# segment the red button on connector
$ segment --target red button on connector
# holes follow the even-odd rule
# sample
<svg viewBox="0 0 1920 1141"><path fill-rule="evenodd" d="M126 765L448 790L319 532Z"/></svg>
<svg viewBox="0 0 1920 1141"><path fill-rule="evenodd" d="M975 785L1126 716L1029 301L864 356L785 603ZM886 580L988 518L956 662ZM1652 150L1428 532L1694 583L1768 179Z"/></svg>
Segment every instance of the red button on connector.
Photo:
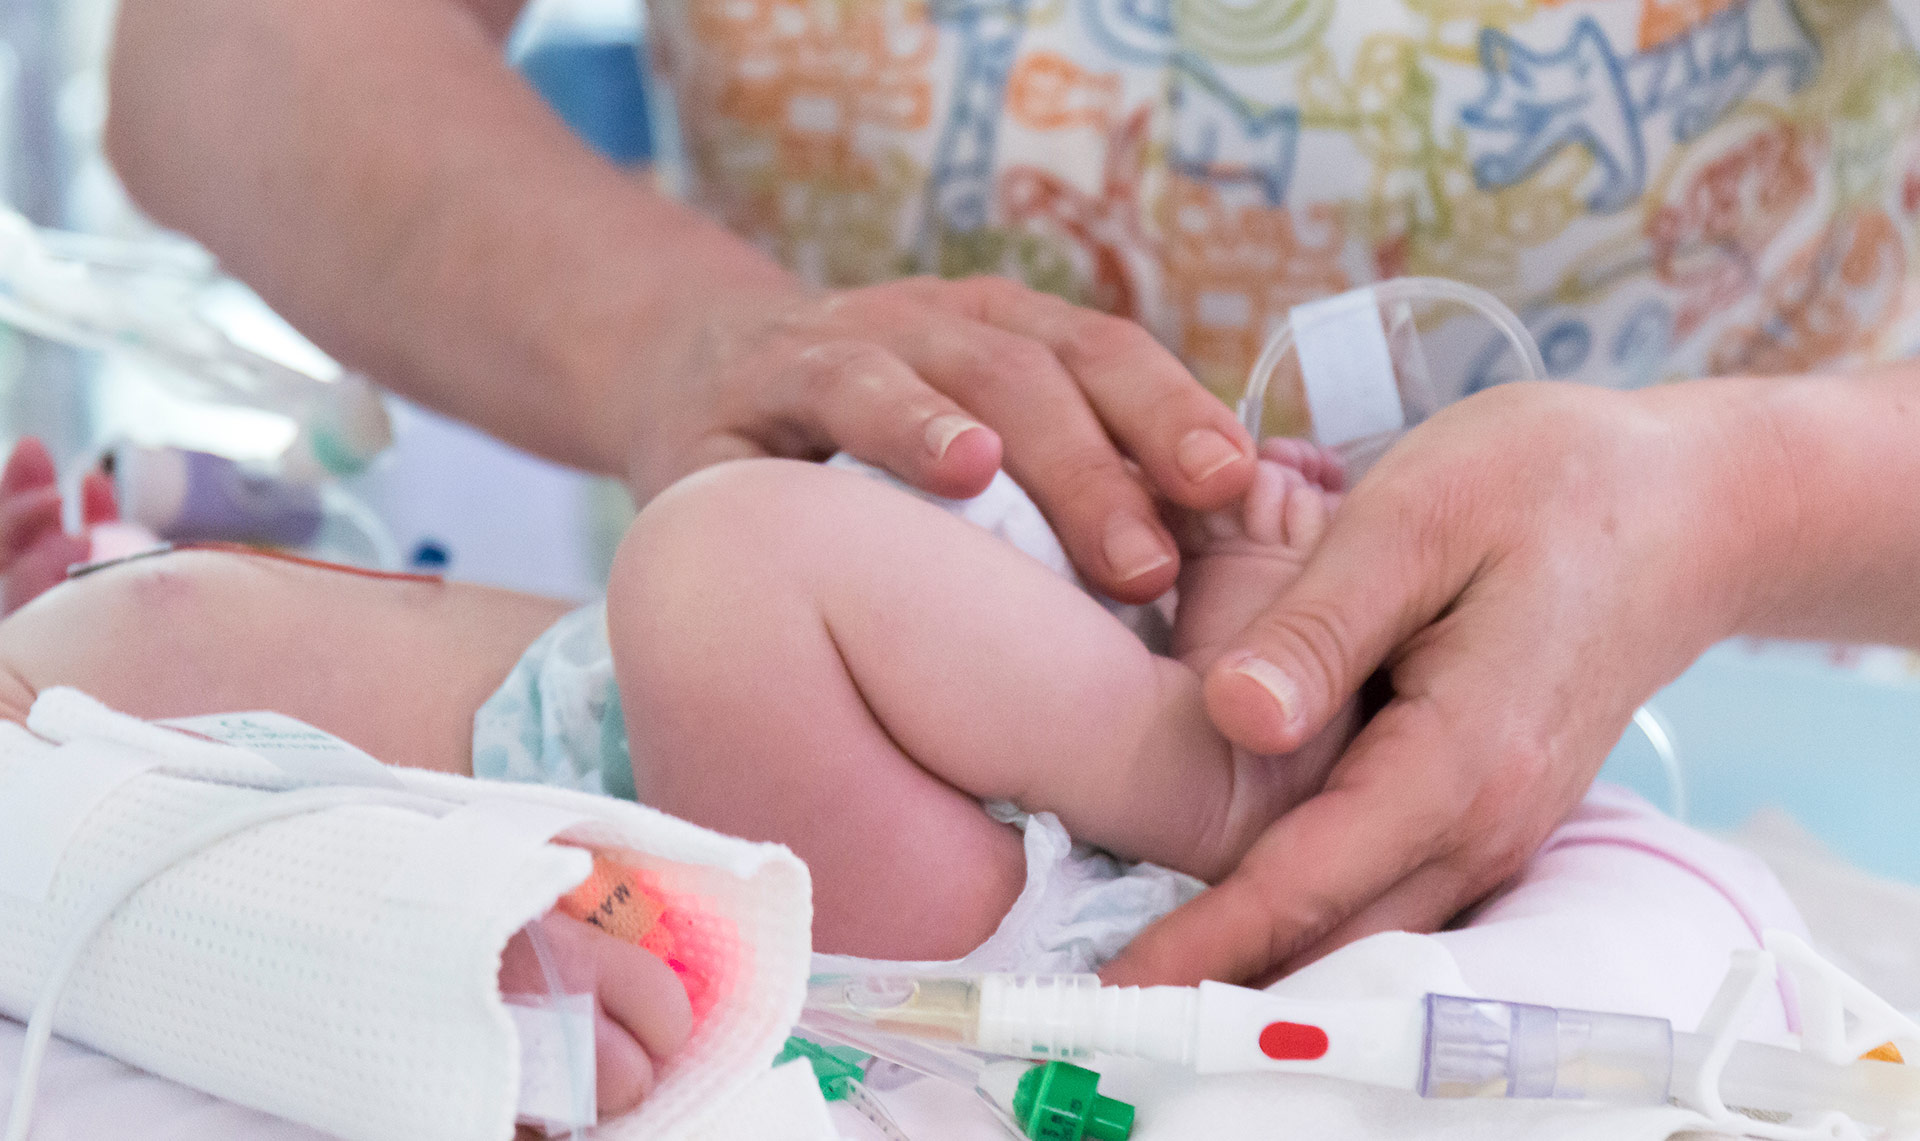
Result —
<svg viewBox="0 0 1920 1141"><path fill-rule="evenodd" d="M1325 1032L1316 1026L1291 1022L1280 1021L1268 1024L1259 1035L1259 1047L1265 1055L1276 1060L1315 1060L1325 1055L1330 1044Z"/></svg>

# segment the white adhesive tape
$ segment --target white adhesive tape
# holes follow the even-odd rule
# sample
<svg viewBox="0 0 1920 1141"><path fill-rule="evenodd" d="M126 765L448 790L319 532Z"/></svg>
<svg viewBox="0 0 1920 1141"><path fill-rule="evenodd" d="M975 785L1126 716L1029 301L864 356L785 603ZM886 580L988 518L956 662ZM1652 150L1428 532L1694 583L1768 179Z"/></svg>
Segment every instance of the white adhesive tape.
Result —
<svg viewBox="0 0 1920 1141"><path fill-rule="evenodd" d="M513 1020L520 1045L521 1079L518 1103L518 1119L551 1127L591 1126L595 1123L596 1088L594 996L587 994L553 996L507 995L507 1010ZM588 1063L580 1073L574 1069L578 1058Z"/></svg>
<svg viewBox="0 0 1920 1141"><path fill-rule="evenodd" d="M273 712L257 711L171 719L159 723L238 747L267 759L299 785L360 785L402 790L407 786L375 758L343 740L289 716Z"/></svg>
<svg viewBox="0 0 1920 1141"><path fill-rule="evenodd" d="M0 892L34 902L44 902L67 849L88 815L127 780L158 767L162 759L98 741L81 741L42 753L22 754L0 769Z"/></svg>
<svg viewBox="0 0 1920 1141"><path fill-rule="evenodd" d="M1304 385L1315 441L1329 448L1404 428L1405 417L1388 342L1373 289L1363 288L1294 307L1289 318Z"/></svg>

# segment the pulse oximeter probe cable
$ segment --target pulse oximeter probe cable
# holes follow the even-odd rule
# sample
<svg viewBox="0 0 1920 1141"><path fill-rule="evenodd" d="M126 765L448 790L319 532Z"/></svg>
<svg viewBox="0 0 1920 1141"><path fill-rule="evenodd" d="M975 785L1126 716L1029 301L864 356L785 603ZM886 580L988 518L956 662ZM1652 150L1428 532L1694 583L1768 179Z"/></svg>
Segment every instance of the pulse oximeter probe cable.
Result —
<svg viewBox="0 0 1920 1141"><path fill-rule="evenodd" d="M1210 982L1194 987L1105 987L1095 975L1034 976L989 974L966 977L823 975L811 979L805 1014L983 1054L1080 1060L1098 1054L1163 1062L1203 1074L1262 1071L1314 1074L1416 1092L1428 1098L1556 1098L1624 1105L1663 1105L1693 1089L1703 1074L1726 1105L1761 1115L1843 1113L1862 1124L1900 1128L1920 1127L1920 1069L1874 1059L1838 1064L1801 1052L1717 1035L1676 1032L1666 1019L1433 994L1409 998L1309 1000Z"/></svg>

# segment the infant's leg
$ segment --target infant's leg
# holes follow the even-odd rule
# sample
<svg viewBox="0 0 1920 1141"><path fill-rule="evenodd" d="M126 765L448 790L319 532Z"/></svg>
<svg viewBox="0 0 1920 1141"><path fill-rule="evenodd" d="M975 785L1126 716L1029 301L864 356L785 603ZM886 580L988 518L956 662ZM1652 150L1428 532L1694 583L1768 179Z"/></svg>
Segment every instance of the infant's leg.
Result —
<svg viewBox="0 0 1920 1141"><path fill-rule="evenodd" d="M1025 868L1018 836L984 816L978 798L1006 798L1032 810L1055 811L1074 835L1122 854L1209 874L1223 870L1209 847L1233 795L1231 753L1204 718L1195 674L1153 654L1093 600L1018 551L933 506L857 474L785 461L751 461L703 472L672 489L643 511L617 560L608 598L612 640L642 800L730 833L788 843L815 873L816 945L823 950L899 958L955 957L987 937L1018 893Z"/></svg>

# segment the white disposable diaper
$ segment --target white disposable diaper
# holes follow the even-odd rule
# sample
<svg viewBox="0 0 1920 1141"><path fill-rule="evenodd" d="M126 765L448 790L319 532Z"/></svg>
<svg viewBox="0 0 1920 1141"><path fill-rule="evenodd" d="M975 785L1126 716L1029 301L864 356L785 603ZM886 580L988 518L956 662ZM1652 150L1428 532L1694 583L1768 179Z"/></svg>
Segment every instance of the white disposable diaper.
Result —
<svg viewBox="0 0 1920 1141"><path fill-rule="evenodd" d="M1022 891L991 937L960 960L895 962L817 953L813 958L815 973L907 972L951 974L1008 971L1048 974L1091 972L1111 959L1144 928L1200 893L1205 885L1195 878L1152 864L1130 864L1073 841L1053 813L1026 815L1001 801L988 804L988 812L1023 828L1027 875Z"/></svg>
<svg viewBox="0 0 1920 1141"><path fill-rule="evenodd" d="M808 969L810 898L806 867L782 847L734 840L629 802L548 788L354 764L351 749L321 734L241 748L125 717L72 690L48 690L33 707L28 730L0 722L0 997L0 1011L24 1021L39 999L61 943L97 898L185 836L231 814L358 776L389 795L432 798L416 805L343 805L254 827L184 860L137 889L86 948L58 1006L57 1032L156 1073L355 1141L511 1138L519 1089L519 1043L495 981L508 937L588 875L588 853L548 838L610 851L698 912L693 941L718 980L717 999L639 1110L599 1130L608 1139L688 1135L765 1069L797 1016Z"/></svg>

